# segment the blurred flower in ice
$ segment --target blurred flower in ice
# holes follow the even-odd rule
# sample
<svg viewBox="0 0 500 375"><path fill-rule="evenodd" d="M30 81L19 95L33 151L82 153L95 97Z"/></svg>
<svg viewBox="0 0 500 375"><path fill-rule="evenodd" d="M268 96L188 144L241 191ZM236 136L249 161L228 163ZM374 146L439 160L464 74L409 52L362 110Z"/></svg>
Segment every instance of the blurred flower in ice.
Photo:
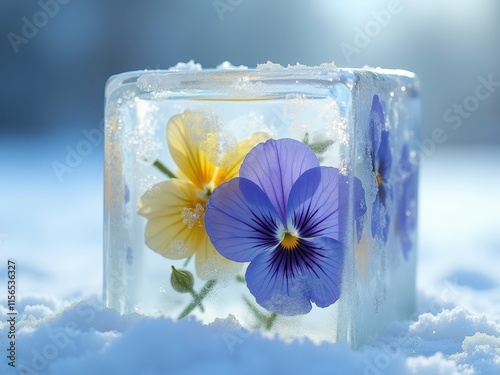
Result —
<svg viewBox="0 0 500 375"><path fill-rule="evenodd" d="M397 227L401 237L404 256L406 260L408 258L408 254L411 250L413 246L412 237L417 224L417 177L416 165L411 161L409 148L406 143L403 148L400 163L400 172L402 179L402 190L399 201L397 220Z"/></svg>
<svg viewBox="0 0 500 375"><path fill-rule="evenodd" d="M387 239L390 221L389 206L392 200L392 188L390 178L391 173L392 157L389 145L389 132L384 128L385 118L383 110L378 95L374 95L372 103L369 122L371 137L371 154L372 166L376 181L377 191L372 209L371 231L373 237L381 239L385 243Z"/></svg>

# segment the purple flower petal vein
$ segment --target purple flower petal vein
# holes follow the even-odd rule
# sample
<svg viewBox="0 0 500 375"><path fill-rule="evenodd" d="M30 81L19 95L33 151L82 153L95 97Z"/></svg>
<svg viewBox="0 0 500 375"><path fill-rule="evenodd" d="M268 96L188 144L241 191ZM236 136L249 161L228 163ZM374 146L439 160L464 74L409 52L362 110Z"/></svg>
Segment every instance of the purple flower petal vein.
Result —
<svg viewBox="0 0 500 375"><path fill-rule="evenodd" d="M313 301L318 307L326 307L337 301L340 296L344 249L340 236L348 210L344 208L348 198L339 187L342 176L336 168L319 166L318 159L309 147L297 141L289 139L279 139L259 144L248 153L240 169L240 176L229 181L215 189L208 203L205 218L205 226L211 241L220 254L233 261L250 262L246 274L247 286L260 305L269 310L284 315L306 314L311 310ZM356 200L364 200L364 190L356 189Z"/></svg>

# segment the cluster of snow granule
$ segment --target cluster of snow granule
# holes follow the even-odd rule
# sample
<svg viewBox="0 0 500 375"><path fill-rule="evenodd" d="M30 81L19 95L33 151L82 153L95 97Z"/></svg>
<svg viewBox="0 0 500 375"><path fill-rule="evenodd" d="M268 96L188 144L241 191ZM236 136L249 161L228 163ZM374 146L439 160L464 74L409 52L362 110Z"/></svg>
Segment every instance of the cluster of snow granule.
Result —
<svg viewBox="0 0 500 375"><path fill-rule="evenodd" d="M30 298L26 303L19 303L17 347L17 369L19 374L164 374L269 374L294 373L377 374L433 374L500 374L500 324L479 315L471 314L461 307L444 310L436 314L423 313L414 322L401 322L377 342L354 351L344 343L316 345L308 341L286 344L277 339L270 340L238 328L233 318L204 326L192 320L176 322L167 319L143 317L137 314L119 315L116 311L104 308L97 298L87 299L61 310L63 302L44 298ZM8 325L2 323L1 335L4 348ZM1 374L10 371L5 360L0 363ZM7 320L7 310L1 310L2 322Z"/></svg>

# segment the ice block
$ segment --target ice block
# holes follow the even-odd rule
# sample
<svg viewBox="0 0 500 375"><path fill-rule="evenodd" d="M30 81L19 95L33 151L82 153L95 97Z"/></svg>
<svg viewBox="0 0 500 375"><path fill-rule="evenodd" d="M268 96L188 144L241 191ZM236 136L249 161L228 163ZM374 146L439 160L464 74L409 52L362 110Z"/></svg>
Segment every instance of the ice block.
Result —
<svg viewBox="0 0 500 375"><path fill-rule="evenodd" d="M305 338L318 343L344 341L356 348L381 334L390 321L409 318L415 307L415 273L417 254L417 217L418 137L420 102L418 81L413 73L401 70L337 68L333 63L311 68L303 65L284 67L269 62L252 69L222 65L222 69L203 69L196 65L161 71L128 72L111 77L107 83L105 108L104 303L122 313L136 313L180 319L190 317L206 324L225 319L244 329L288 341Z"/></svg>

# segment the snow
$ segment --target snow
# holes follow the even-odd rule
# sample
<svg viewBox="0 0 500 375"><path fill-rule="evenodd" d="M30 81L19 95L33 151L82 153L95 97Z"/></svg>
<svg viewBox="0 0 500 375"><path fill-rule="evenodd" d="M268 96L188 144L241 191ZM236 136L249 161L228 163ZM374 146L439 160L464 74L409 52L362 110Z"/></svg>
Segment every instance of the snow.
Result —
<svg viewBox="0 0 500 375"><path fill-rule="evenodd" d="M52 160L65 161L66 145L58 143L47 146L48 153L31 145L20 147L14 143L0 147L0 166L6 177L0 186L1 201L0 236L0 320L0 374L227 374L354 374L371 375L500 374L500 368L500 262L498 221L500 174L500 151L488 147L460 148L440 146L432 156L424 160L420 177L420 246L418 276L418 309L412 320L394 322L385 334L376 341L354 351L344 343L316 345L308 341L287 343L242 330L232 316L206 326L189 319L177 322L162 318L150 318L134 314L120 316L116 311L104 308L101 301L102 259L101 249L102 211L102 157L96 149L60 181L50 167ZM9 325L5 298L7 259L16 260L17 270L16 368L9 367L7 357ZM66 139L68 146L75 148L80 139ZM29 149L36 150L27 157L21 153Z"/></svg>
<svg viewBox="0 0 500 375"><path fill-rule="evenodd" d="M186 63L180 62L176 64L176 65L169 68L168 70L173 71L199 71L203 70L201 64L193 62L195 61L191 60Z"/></svg>
<svg viewBox="0 0 500 375"><path fill-rule="evenodd" d="M317 66L310 66L302 64L298 62L294 65L288 64L286 68L283 65L271 62L270 60L265 63L261 64L257 64L257 70L284 70L286 69L291 70L296 69L300 70L305 69L318 69L333 70L337 68L335 62L323 63Z"/></svg>
<svg viewBox="0 0 500 375"><path fill-rule="evenodd" d="M228 61L224 61L223 63L219 64L216 68L216 70L246 70L249 68L246 66L242 65L236 66L232 64Z"/></svg>

